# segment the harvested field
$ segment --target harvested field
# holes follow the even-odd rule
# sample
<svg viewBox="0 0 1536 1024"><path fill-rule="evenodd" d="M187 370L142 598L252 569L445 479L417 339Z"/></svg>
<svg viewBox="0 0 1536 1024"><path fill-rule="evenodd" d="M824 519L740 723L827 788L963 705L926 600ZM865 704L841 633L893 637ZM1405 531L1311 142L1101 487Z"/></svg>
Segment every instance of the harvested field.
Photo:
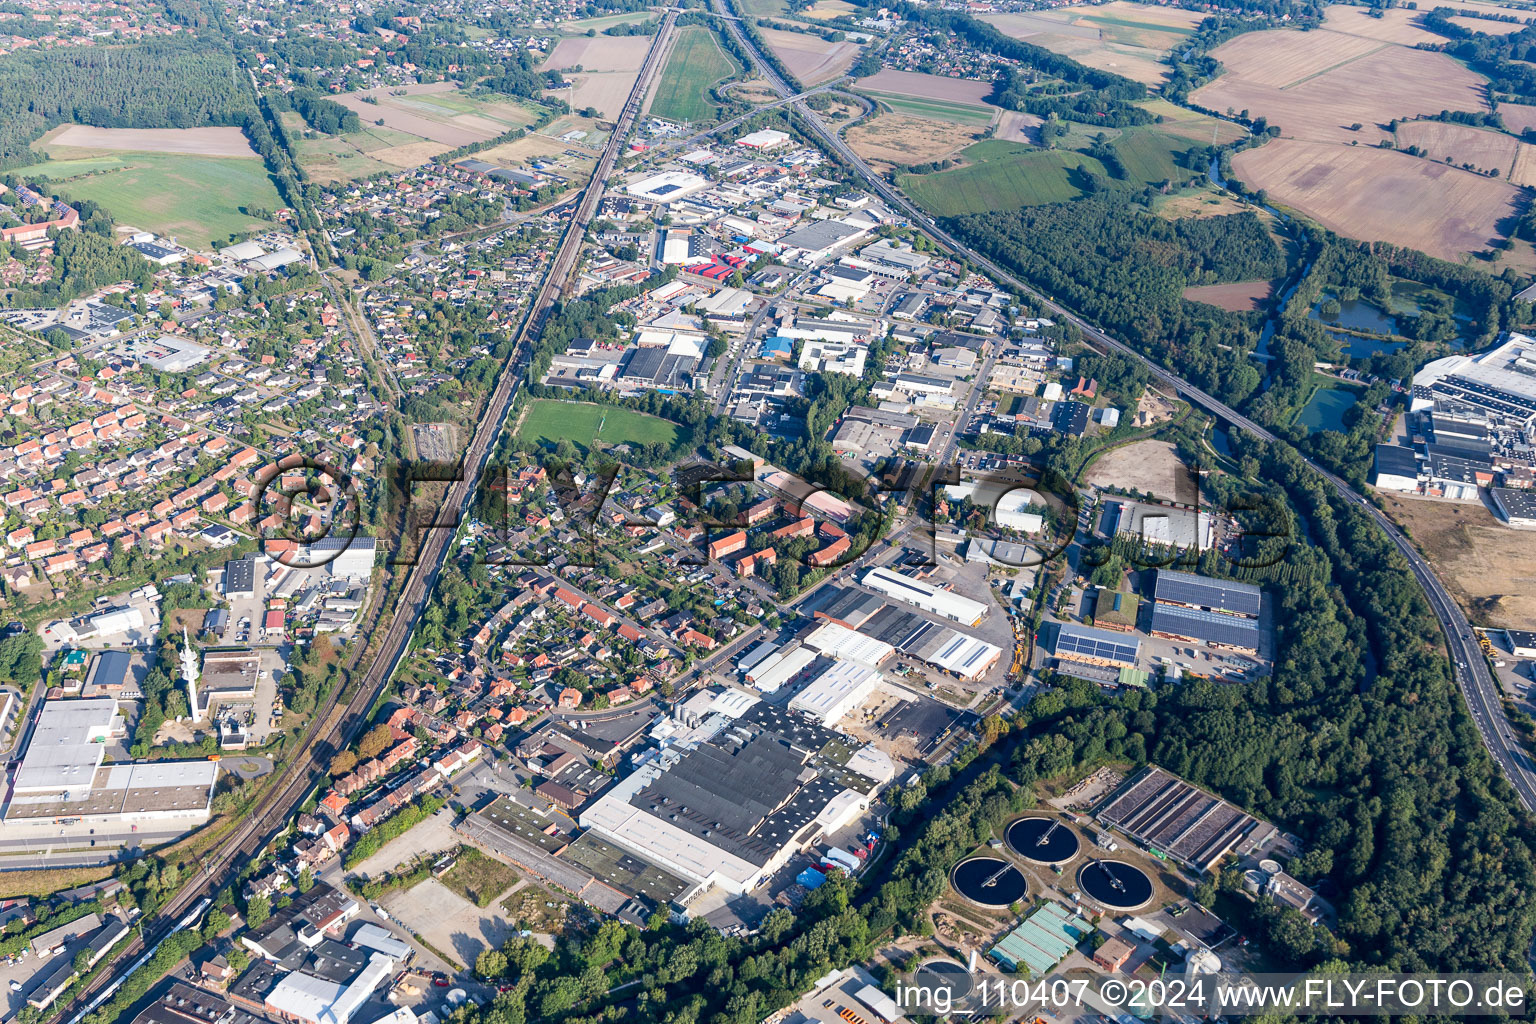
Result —
<svg viewBox="0 0 1536 1024"><path fill-rule="evenodd" d="M1229 311L1240 312L1262 310L1273 291L1273 282L1266 280L1251 281L1187 287L1182 294L1185 299L1210 305Z"/></svg>
<svg viewBox="0 0 1536 1024"><path fill-rule="evenodd" d="M555 70L580 66L587 72L638 71L645 57L647 46L637 44L634 37L613 37L600 35L595 37L562 38L545 61L544 68Z"/></svg>
<svg viewBox="0 0 1536 1024"><path fill-rule="evenodd" d="M1341 4L1327 7L1322 28L1379 41L1411 46L1421 43L1439 44L1446 41L1444 37L1420 27L1421 12L1401 7L1377 11L1382 17L1372 17L1369 9L1362 6Z"/></svg>
<svg viewBox="0 0 1536 1024"><path fill-rule="evenodd" d="M1520 142L1513 167L1508 176L1513 185L1530 186L1536 185L1536 146Z"/></svg>
<svg viewBox="0 0 1536 1024"><path fill-rule="evenodd" d="M1035 144L1039 142L1039 128L1044 119L1034 115L1016 111L1003 110L1000 114L995 137L1004 140Z"/></svg>
<svg viewBox="0 0 1536 1024"><path fill-rule="evenodd" d="M1250 187L1266 189L1272 201L1287 205L1336 232L1367 241L1384 241L1411 246L1444 259L1457 260L1461 254L1485 249L1498 237L1497 222L1515 212L1520 192L1513 185L1394 151L1367 147L1348 147L1283 138L1239 154L1233 161L1234 172Z"/></svg>
<svg viewBox="0 0 1536 1024"><path fill-rule="evenodd" d="M1384 126L1392 120L1449 110L1485 111L1484 79L1444 54L1402 47L1336 32L1277 30L1241 35L1212 51L1228 71L1192 95L1193 103L1214 110L1249 110L1253 116L1264 116L1288 138L1373 145L1389 137ZM1362 123L1362 131L1351 131L1352 123Z"/></svg>
<svg viewBox="0 0 1536 1024"><path fill-rule="evenodd" d="M584 71L567 75L574 87L569 93L569 102L576 110L591 106L604 116L617 117L633 87L647 49L646 45L638 45L633 37L616 37L599 36L561 39L544 64L545 69L559 70L580 65ZM567 90L558 90L557 95L566 95Z"/></svg>
<svg viewBox="0 0 1536 1024"><path fill-rule="evenodd" d="M989 107L987 99L993 89L990 83L912 72L884 69L875 75L858 80L857 87L861 90Z"/></svg>
<svg viewBox="0 0 1536 1024"><path fill-rule="evenodd" d="M253 157L257 155L240 129L235 127L211 127L176 129L145 129L103 128L73 124L64 126L38 142L55 146L110 151L129 151L168 154L232 157Z"/></svg>
<svg viewBox="0 0 1536 1024"><path fill-rule="evenodd" d="M1471 620L1477 624L1506 628L1528 629L1536 616L1536 532L1512 530L1498 522L1483 504L1455 503L1377 492L1377 498L1390 516L1406 530Z"/></svg>
<svg viewBox="0 0 1536 1024"><path fill-rule="evenodd" d="M859 53L859 46L851 42L828 42L818 36L763 27L760 32L764 40L803 85L812 86L836 77L846 72Z"/></svg>
<svg viewBox="0 0 1536 1024"><path fill-rule="evenodd" d="M1522 22L1506 22L1456 15L1449 18L1451 23L1472 31L1494 36L1508 35L1520 31L1526 27Z"/></svg>
<svg viewBox="0 0 1536 1024"><path fill-rule="evenodd" d="M905 166L930 162L951 156L975 140L976 130L957 125L949 125L925 118L896 113L884 113L872 119L849 128L846 134L847 143L861 158L889 166Z"/></svg>
<svg viewBox="0 0 1536 1024"><path fill-rule="evenodd" d="M1518 134L1530 128L1536 128L1536 105L1528 105L1501 103L1498 110L1508 131Z"/></svg>
<svg viewBox="0 0 1536 1024"><path fill-rule="evenodd" d="M1401 124L1397 132L1397 148L1406 150L1410 146L1417 146L1427 158L1443 162L1449 157L1457 167L1469 163L1477 170L1497 170L1500 176L1513 180L1512 172L1521 143L1511 136L1495 130L1433 121L1414 121Z"/></svg>
<svg viewBox="0 0 1536 1024"><path fill-rule="evenodd" d="M859 9L855 7L846 0L818 0L813 6L800 12L800 16L804 18L817 21L847 15L856 15Z"/></svg>
<svg viewBox="0 0 1536 1024"><path fill-rule="evenodd" d="M1172 444L1154 439L1135 442L1107 451L1093 462L1084 479L1085 484L1097 487L1112 487L1133 490L1172 500L1193 503L1197 496L1197 484L1188 466L1178 457Z"/></svg>
<svg viewBox="0 0 1536 1024"><path fill-rule="evenodd" d="M1200 13L1170 7L1152 6L1116 0L1108 4L1062 8L1050 11L982 16L1004 33L1074 58L1087 66L1110 71L1155 87L1165 80L1168 67L1161 63L1162 57L1186 38L1203 17Z"/></svg>

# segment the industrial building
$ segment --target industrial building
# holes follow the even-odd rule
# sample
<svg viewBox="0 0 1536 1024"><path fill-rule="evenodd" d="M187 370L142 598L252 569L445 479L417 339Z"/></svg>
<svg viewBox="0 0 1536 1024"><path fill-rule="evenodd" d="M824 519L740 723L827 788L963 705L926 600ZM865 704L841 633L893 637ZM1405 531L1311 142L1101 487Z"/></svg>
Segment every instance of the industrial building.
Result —
<svg viewBox="0 0 1536 1024"><path fill-rule="evenodd" d="M1150 630L1153 635L1188 642L1202 642L1215 647L1258 654L1261 636L1259 616L1262 605L1262 589L1252 584L1221 580L1173 570L1157 570L1155 575L1154 600Z"/></svg>
<svg viewBox="0 0 1536 1024"><path fill-rule="evenodd" d="M1112 792L1094 813L1102 825L1111 826L1150 849L1198 872L1210 871L1247 836L1264 823L1227 802L1196 787L1152 764Z"/></svg>
<svg viewBox="0 0 1536 1024"><path fill-rule="evenodd" d="M850 629L859 629L884 607L884 602L874 595L851 588L828 587L824 589L833 594L832 599L813 613L813 618L836 623Z"/></svg>
<svg viewBox="0 0 1536 1024"><path fill-rule="evenodd" d="M790 710L805 714L822 725L831 728L847 714L866 701L879 685L882 674L868 665L848 660L837 660L813 679L789 704Z"/></svg>
<svg viewBox="0 0 1536 1024"><path fill-rule="evenodd" d="M763 693L773 693L783 686L798 679L818 656L814 649L800 645L770 654L744 673L745 680Z"/></svg>
<svg viewBox="0 0 1536 1024"><path fill-rule="evenodd" d="M126 732L114 698L45 701L20 765L12 776L10 798L3 811L3 824L34 824L40 819L72 818L87 823L177 822L189 828L208 820L219 764L214 761L165 761L141 763L103 764L107 743Z"/></svg>
<svg viewBox="0 0 1536 1024"><path fill-rule="evenodd" d="M1536 631L1516 630L1505 630L1506 638L1510 645L1512 654L1516 657L1525 658L1536 658Z"/></svg>
<svg viewBox="0 0 1536 1024"><path fill-rule="evenodd" d="M865 571L859 582L867 588L895 600L901 601L945 619L973 627L980 624L988 611L985 604L884 567L878 566Z"/></svg>
<svg viewBox="0 0 1536 1024"><path fill-rule="evenodd" d="M1061 624L1058 630L1054 652L1058 659L1105 667L1134 668L1140 653L1140 641L1121 633L1075 624Z"/></svg>
<svg viewBox="0 0 1536 1024"><path fill-rule="evenodd" d="M1536 491L1498 487L1490 488L1490 495L1500 517L1511 526L1525 528L1536 527Z"/></svg>
<svg viewBox="0 0 1536 1024"><path fill-rule="evenodd" d="M874 667L879 666L895 653L894 646L834 622L827 621L820 625L804 638L803 643L808 647L830 658L853 661Z"/></svg>
<svg viewBox="0 0 1536 1024"><path fill-rule="evenodd" d="M868 797L837 782L831 765L820 762L819 751L839 738L837 733L759 703L749 708L717 737L680 752L673 747L622 780L580 812L579 823L614 845L703 887L715 886L732 895L747 892L764 882L800 850L847 825L868 809Z"/></svg>

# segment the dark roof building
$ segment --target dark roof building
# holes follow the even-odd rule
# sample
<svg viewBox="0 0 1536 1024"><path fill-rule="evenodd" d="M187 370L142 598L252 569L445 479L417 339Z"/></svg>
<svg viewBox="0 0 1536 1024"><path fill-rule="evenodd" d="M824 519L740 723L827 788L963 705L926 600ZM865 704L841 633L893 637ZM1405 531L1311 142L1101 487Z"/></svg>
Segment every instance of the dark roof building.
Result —
<svg viewBox="0 0 1536 1024"><path fill-rule="evenodd" d="M1261 588L1251 584L1216 579L1174 570L1157 570L1154 588L1155 600L1160 603L1183 606L1187 608L1254 617L1258 616L1261 608Z"/></svg>
<svg viewBox="0 0 1536 1024"><path fill-rule="evenodd" d="M1134 667L1140 652L1140 641L1122 634L1092 627L1063 623L1058 630L1054 653L1058 658L1090 664L1121 667Z"/></svg>
<svg viewBox="0 0 1536 1024"><path fill-rule="evenodd" d="M1153 605L1151 627L1153 635L1166 638L1207 643L1212 646L1254 653L1258 651L1260 632L1257 619L1225 614L1158 602Z"/></svg>

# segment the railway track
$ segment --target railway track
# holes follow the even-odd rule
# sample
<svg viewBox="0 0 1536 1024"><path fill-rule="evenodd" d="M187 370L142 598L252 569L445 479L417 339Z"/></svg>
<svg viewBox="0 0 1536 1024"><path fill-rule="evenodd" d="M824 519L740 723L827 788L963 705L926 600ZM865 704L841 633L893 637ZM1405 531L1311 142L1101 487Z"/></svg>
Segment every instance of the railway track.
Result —
<svg viewBox="0 0 1536 1024"><path fill-rule="evenodd" d="M357 736L407 650L411 636L442 571L456 527L427 529L383 638L374 637L368 646L377 652L364 675L335 693L319 711L293 763L285 771L281 785L264 797L242 825L212 854L201 859L202 870L157 913L157 929L131 943L119 958L130 964L172 930L189 909L231 883L242 865L262 852L324 775L322 760L334 749L325 739L336 736L339 750ZM468 446L459 472L441 503L437 522L459 522L467 510L504 429L531 357L532 344L554 304L564 292L578 261L582 244L625 139L661 63L660 57L675 27L676 13L670 11L663 19L601 159L575 205L559 248L520 326L512 352ZM107 970L54 1018L78 1024L91 1000L121 976Z"/></svg>

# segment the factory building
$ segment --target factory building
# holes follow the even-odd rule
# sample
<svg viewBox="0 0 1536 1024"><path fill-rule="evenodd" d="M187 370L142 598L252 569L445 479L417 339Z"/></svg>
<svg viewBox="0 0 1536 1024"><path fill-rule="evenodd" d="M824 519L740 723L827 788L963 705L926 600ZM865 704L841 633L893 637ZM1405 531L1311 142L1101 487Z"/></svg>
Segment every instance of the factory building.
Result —
<svg viewBox="0 0 1536 1024"><path fill-rule="evenodd" d="M892 599L901 601L950 621L973 627L979 625L987 613L987 605L887 568L878 566L866 571L859 581L863 586Z"/></svg>

